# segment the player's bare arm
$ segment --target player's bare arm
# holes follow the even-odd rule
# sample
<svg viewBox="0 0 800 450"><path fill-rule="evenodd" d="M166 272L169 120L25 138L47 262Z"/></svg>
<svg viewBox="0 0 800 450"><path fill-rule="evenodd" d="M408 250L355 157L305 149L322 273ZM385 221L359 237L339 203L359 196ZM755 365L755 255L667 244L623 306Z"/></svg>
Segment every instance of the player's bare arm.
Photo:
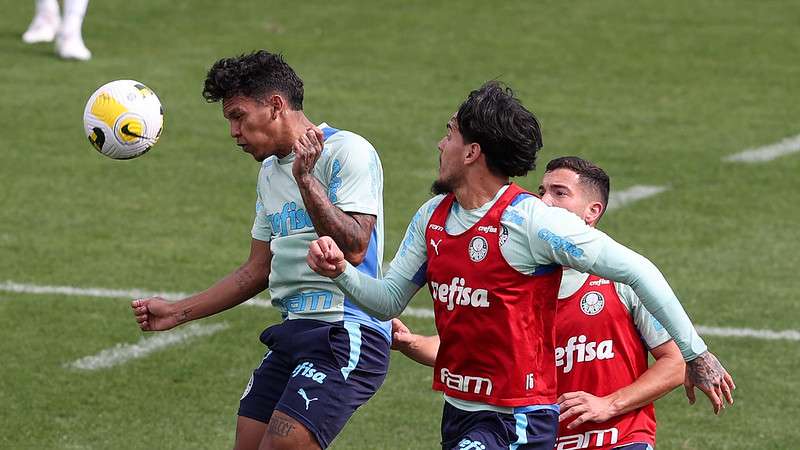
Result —
<svg viewBox="0 0 800 450"><path fill-rule="evenodd" d="M624 267L627 263L630 273L639 273L636 277L625 280L615 280L631 285L644 305L670 333L681 348L681 339L685 345L681 349L686 365L685 389L691 405L694 401L694 387L699 388L711 402L714 413L718 414L723 409L725 400L732 406L735 385L731 376L721 364L714 354L708 351L685 312L661 273L650 261L630 250L613 243L620 255L627 253L629 257L617 258L615 262L605 261L606 269L611 266ZM669 293L664 299L658 300L661 293ZM629 263L638 260L634 266Z"/></svg>
<svg viewBox="0 0 800 450"><path fill-rule="evenodd" d="M715 414L719 414L721 410L725 407L724 402L727 401L729 405L733 404L732 391L736 388L731 376L724 368L716 357L710 352L706 351L694 359L686 363L686 374L684 384L686 394L690 404L694 404L695 400L694 386L705 393L712 405Z"/></svg>
<svg viewBox="0 0 800 450"><path fill-rule="evenodd" d="M391 348L402 353L406 356L420 364L433 367L435 363L436 358L440 344L440 340L438 335L427 336L415 334L399 319L396 318L392 320L392 344Z"/></svg>
<svg viewBox="0 0 800 450"><path fill-rule="evenodd" d="M708 398L715 414L719 414L725 401L732 405L734 384L732 378L713 354L709 352L694 328L688 316L661 273L652 261L609 239L603 253L588 271L603 277L624 283L632 287L644 305L667 330L681 349L686 365L686 373L685 388L690 404L694 402L694 387L699 388ZM615 272L623 273L623 267L625 276L617 276Z"/></svg>
<svg viewBox="0 0 800 450"><path fill-rule="evenodd" d="M215 314L244 302L267 288L272 255L267 242L252 239L250 254L247 261L234 271L203 292L197 294L177 302L169 302L159 297L153 297L134 300L131 305L135 317L142 331L158 331L167 330L186 322Z"/></svg>
<svg viewBox="0 0 800 450"><path fill-rule="evenodd" d="M303 201L311 218L317 232L321 236L330 236L340 247L347 261L356 266L361 263L367 251L371 235L376 223L376 216L367 214L346 213L333 205L328 197L326 190L313 174L314 167L322 151L322 132L316 128L311 128L297 140L293 147L295 155L292 171L299 188Z"/></svg>
<svg viewBox="0 0 800 450"><path fill-rule="evenodd" d="M560 409L559 421L568 421L567 429L573 429L588 421L602 423L614 417L624 414L653 402L681 384L683 380L684 368L683 358L677 345L671 340L650 350L656 361L632 383L605 396L599 397L583 391L567 392L559 396L558 402Z"/></svg>

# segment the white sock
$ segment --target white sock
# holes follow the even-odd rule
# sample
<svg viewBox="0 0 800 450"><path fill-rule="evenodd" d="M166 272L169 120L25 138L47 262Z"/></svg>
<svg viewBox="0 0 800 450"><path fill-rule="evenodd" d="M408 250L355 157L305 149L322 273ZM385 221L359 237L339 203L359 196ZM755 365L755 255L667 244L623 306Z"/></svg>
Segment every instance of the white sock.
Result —
<svg viewBox="0 0 800 450"><path fill-rule="evenodd" d="M88 5L88 0L64 0L64 13L62 25L62 33L68 35L81 35L81 30L82 24ZM38 0L42 2L46 0Z"/></svg>
<svg viewBox="0 0 800 450"><path fill-rule="evenodd" d="M35 13L36 16L50 16L48 17L59 16L60 13L59 6L57 0L36 0Z"/></svg>

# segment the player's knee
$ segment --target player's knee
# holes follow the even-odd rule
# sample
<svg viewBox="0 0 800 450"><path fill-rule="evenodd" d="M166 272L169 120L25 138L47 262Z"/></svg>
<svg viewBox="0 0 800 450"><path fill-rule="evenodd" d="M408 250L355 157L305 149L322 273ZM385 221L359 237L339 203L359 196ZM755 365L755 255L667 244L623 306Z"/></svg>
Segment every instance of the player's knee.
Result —
<svg viewBox="0 0 800 450"><path fill-rule="evenodd" d="M317 450L321 448L314 434L305 426L295 419L277 410L275 410L267 426L267 430L261 443L258 450Z"/></svg>

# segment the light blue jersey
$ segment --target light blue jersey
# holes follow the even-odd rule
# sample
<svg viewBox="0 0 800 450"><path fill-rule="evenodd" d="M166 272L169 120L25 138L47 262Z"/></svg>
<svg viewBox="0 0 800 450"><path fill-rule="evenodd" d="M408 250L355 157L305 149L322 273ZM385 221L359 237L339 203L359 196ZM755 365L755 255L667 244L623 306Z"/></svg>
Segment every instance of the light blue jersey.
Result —
<svg viewBox="0 0 800 450"><path fill-rule="evenodd" d="M359 323L379 331L388 341L392 338L390 322L380 321L368 315L349 301L332 281L313 272L306 263L306 256L310 243L319 237L307 212L292 172L294 152L283 158L271 157L263 161L258 179L256 209L252 237L269 243L273 256L269 278L269 290L273 305L281 310L285 319L311 319L332 322L345 321ZM383 255L383 212L382 193L383 181L381 164L377 153L371 144L359 135L322 124L319 128L324 132L324 148L314 168L314 175L326 190L332 204L345 212L376 215L376 224L371 236L366 256L357 269L370 277L380 278Z"/></svg>

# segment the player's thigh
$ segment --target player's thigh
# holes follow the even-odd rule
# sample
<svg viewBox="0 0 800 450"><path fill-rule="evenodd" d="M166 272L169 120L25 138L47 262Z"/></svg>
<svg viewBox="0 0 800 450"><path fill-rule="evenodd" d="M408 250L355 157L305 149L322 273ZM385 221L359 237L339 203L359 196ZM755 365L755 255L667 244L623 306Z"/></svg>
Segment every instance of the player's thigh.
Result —
<svg viewBox="0 0 800 450"><path fill-rule="evenodd" d="M321 448L315 435L302 423L290 416L278 410L275 410L267 427L267 431L258 449L263 450L318 450Z"/></svg>
<svg viewBox="0 0 800 450"><path fill-rule="evenodd" d="M259 446L264 438L267 427L267 423L257 420L242 416L238 416L237 423L234 450L258 450Z"/></svg>
<svg viewBox="0 0 800 450"><path fill-rule="evenodd" d="M261 422L264 428L269 421L276 405L283 394L290 376L292 362L289 356L277 351L268 351L257 368L253 372L240 400L238 416ZM256 441L256 448L260 441ZM244 421L245 425L250 422Z"/></svg>
<svg viewBox="0 0 800 450"><path fill-rule="evenodd" d="M388 367L389 342L377 332L368 328L349 324L345 327L334 326L318 330L322 334L307 343L309 348L304 353L304 357L297 359L283 394L274 409L286 414L305 426L316 437L320 447L326 448L341 431L354 412L372 397L384 381ZM311 346L316 347L316 351L311 351Z"/></svg>

